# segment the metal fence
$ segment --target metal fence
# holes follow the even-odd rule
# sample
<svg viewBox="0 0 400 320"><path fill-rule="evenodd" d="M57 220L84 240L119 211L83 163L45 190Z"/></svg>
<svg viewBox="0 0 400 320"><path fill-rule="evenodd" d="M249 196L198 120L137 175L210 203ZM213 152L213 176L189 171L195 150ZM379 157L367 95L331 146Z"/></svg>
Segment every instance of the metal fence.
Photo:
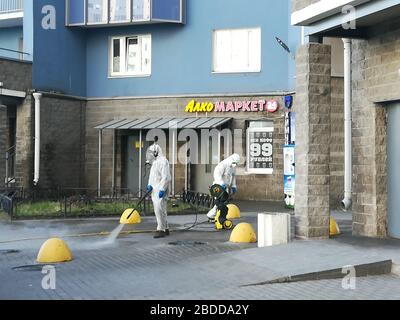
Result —
<svg viewBox="0 0 400 320"><path fill-rule="evenodd" d="M215 199L209 194L200 193L195 191L184 191L182 195L182 199L181 200L185 203L187 203L197 207L208 208L212 208L215 204Z"/></svg>
<svg viewBox="0 0 400 320"><path fill-rule="evenodd" d="M23 0L0 0L0 14L3 13L11 13L16 12L23 11Z"/></svg>
<svg viewBox="0 0 400 320"><path fill-rule="evenodd" d="M85 188L32 189L16 188L5 188L0 190L0 210L4 211L9 214L11 219L15 219L22 215L25 219L32 215L32 218L53 218L107 216L121 214L125 209L134 207L139 200L137 195L133 193L128 189L108 189L108 193L103 189L101 193L104 196L98 197L98 190ZM146 214L151 207L151 200L148 196L143 202L139 208L142 214Z"/></svg>
<svg viewBox="0 0 400 320"><path fill-rule="evenodd" d="M99 197L99 190L86 188L69 188L47 189L33 188L35 189L13 188L0 189L0 210L4 211L9 214L11 219L26 218L47 218L90 217L109 216L120 215L128 208L135 208L139 200L139 195L132 192L128 189L102 189ZM215 202L214 198L210 195L193 191L184 191L174 199L198 208L208 209L214 206ZM152 211L152 204L151 197L147 196L146 198L137 209L143 214L146 215ZM142 194L147 193L143 190Z"/></svg>

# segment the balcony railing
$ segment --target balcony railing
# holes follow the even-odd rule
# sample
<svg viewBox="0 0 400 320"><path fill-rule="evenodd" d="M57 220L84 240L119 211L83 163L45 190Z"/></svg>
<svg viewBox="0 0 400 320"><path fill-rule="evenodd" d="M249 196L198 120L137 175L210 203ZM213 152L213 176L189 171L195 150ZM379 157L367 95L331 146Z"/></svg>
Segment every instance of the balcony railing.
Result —
<svg viewBox="0 0 400 320"><path fill-rule="evenodd" d="M0 14L9 13L19 12L23 11L23 0L0 0Z"/></svg>
<svg viewBox="0 0 400 320"><path fill-rule="evenodd" d="M134 24L159 23L167 22L172 23L185 23L185 6L186 0L66 0L66 24L69 26L104 26Z"/></svg>

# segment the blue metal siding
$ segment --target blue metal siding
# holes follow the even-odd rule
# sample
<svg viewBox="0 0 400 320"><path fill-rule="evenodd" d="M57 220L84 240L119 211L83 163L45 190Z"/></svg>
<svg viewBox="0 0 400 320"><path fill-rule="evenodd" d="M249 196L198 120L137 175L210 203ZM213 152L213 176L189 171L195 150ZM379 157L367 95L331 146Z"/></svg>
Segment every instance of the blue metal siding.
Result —
<svg viewBox="0 0 400 320"><path fill-rule="evenodd" d="M293 72L294 66L294 60L276 43L275 36L279 35L283 41L288 42L289 38L289 1L261 0L252 0L251 5L243 6L243 0L204 0L200 1L188 0L187 5L187 25L156 25L95 29L89 30L87 46L87 96L93 97L136 96L161 95L198 94L249 93L292 90L294 86ZM235 28L247 28L250 27L262 27L262 71L258 73L212 74L212 35L214 29ZM152 77L120 78L108 78L108 47L109 37L123 35L148 34L152 34ZM289 65L291 65L292 75L289 80ZM294 38L291 49L296 50Z"/></svg>
<svg viewBox="0 0 400 320"><path fill-rule="evenodd" d="M69 10L68 23L71 24L84 24L85 22L85 0L72 0L74 1L69 1Z"/></svg>
<svg viewBox="0 0 400 320"><path fill-rule="evenodd" d="M84 31L78 28L69 29L65 27L65 0L34 0L33 8L34 18L34 52L33 75L33 85L35 89L60 92L73 95L86 96L86 39ZM42 14L42 8L49 4L55 6L56 10L56 30L51 29L47 30L42 28L42 20L45 15Z"/></svg>
<svg viewBox="0 0 400 320"><path fill-rule="evenodd" d="M152 3L152 19L168 20L173 21L180 21L181 17L180 16L180 5L181 1L179 0L153 0Z"/></svg>

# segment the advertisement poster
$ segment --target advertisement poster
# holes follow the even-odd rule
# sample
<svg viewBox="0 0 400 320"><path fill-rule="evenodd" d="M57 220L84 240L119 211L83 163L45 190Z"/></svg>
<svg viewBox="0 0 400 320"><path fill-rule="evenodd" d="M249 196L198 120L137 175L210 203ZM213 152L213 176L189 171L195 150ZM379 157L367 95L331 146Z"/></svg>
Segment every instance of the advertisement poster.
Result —
<svg viewBox="0 0 400 320"><path fill-rule="evenodd" d="M284 186L285 204L287 208L294 208L295 202L295 155L294 151L295 151L294 146L285 146L284 149Z"/></svg>
<svg viewBox="0 0 400 320"><path fill-rule="evenodd" d="M273 137L274 129L272 125L271 127L253 128L249 128L247 131L247 172L251 173L260 174L273 174Z"/></svg>

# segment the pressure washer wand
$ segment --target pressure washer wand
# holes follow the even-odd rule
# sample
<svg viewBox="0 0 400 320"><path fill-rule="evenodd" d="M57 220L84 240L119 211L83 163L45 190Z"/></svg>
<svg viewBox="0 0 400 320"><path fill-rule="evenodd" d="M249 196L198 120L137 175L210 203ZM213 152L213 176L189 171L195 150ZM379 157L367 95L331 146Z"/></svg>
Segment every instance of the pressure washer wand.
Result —
<svg viewBox="0 0 400 320"><path fill-rule="evenodd" d="M131 216L141 204L152 191L148 191L139 201L135 207L136 208L132 209L132 211L127 217L127 219L128 221Z"/></svg>

